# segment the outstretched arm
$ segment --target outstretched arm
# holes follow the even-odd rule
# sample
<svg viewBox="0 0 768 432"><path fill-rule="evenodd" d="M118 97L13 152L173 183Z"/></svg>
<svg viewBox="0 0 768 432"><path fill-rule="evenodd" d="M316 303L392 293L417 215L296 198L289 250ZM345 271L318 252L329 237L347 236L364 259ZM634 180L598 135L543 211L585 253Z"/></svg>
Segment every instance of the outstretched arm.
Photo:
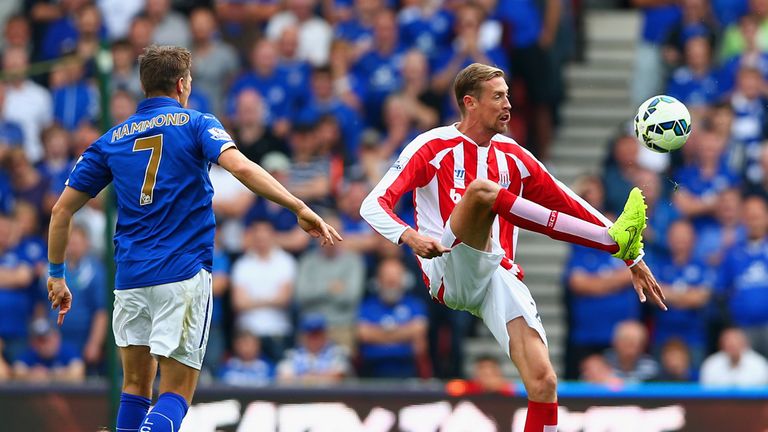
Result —
<svg viewBox="0 0 768 432"><path fill-rule="evenodd" d="M73 215L90 200L91 196L86 193L67 186L53 208L49 228L48 251L48 261L53 266L64 266L65 252L68 241L70 226ZM48 300L51 301L53 309L59 308L58 325L62 324L65 316L71 307L72 297L62 274L57 278L55 274L47 279Z"/></svg>
<svg viewBox="0 0 768 432"><path fill-rule="evenodd" d="M236 148L230 147L222 152L218 159L218 164L231 173L241 182L253 192L270 200L294 212L302 229L314 237L322 239L321 244L333 244L334 240L341 241L342 239L335 229L327 224L301 200L292 194L263 168L249 160Z"/></svg>

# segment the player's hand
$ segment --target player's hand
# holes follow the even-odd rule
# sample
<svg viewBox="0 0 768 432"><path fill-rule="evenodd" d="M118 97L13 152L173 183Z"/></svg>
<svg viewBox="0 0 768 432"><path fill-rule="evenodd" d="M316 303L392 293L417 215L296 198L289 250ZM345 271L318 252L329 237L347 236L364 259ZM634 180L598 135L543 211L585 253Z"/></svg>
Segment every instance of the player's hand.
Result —
<svg viewBox="0 0 768 432"><path fill-rule="evenodd" d="M332 245L334 244L334 239L341 242L343 239L333 227L329 225L318 215L308 207L305 206L296 213L299 226L313 237L321 239L321 246Z"/></svg>
<svg viewBox="0 0 768 432"><path fill-rule="evenodd" d="M72 302L72 295L66 284L65 280L62 278L49 277L47 282L48 298L51 303L51 309L59 309L57 323L60 327L63 323L65 316L71 308Z"/></svg>
<svg viewBox="0 0 768 432"><path fill-rule="evenodd" d="M441 256L445 253L450 252L450 248L446 248L437 240L420 234L416 231L410 228L404 232L401 238L402 242L408 245L420 257L429 259Z"/></svg>
<svg viewBox="0 0 768 432"><path fill-rule="evenodd" d="M665 296L660 286L645 262L641 260L634 266L630 268L632 275L633 284L636 291L641 302L646 302L646 292L651 298L662 310L666 311L668 307L664 304Z"/></svg>

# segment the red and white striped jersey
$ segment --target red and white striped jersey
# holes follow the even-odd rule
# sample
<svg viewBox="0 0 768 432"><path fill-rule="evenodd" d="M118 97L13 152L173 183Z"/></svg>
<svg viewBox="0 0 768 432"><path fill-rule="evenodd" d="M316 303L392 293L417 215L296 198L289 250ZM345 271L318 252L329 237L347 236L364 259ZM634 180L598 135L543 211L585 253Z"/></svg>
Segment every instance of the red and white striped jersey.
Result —
<svg viewBox="0 0 768 432"><path fill-rule="evenodd" d="M404 149L399 158L365 200L361 208L361 215L375 230L394 243L399 243L400 237L408 227L392 210L402 194L414 190L416 230L421 234L440 240L447 220L469 184L476 179L486 179L496 182L513 193L550 209L602 226L610 226L611 222L562 183L555 179L535 157L510 138L499 134L494 136L487 147L481 147L459 131L455 124L430 130L418 136ZM514 260L517 247L518 227L503 219L497 217L492 230L492 235L504 249L507 261L502 263L507 269Z"/></svg>

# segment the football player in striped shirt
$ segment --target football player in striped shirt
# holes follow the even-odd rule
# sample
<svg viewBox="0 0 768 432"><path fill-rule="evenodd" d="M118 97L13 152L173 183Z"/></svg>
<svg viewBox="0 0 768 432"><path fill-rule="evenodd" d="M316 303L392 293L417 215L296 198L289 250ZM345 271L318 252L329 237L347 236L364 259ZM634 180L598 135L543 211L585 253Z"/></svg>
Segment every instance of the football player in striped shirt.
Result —
<svg viewBox="0 0 768 432"><path fill-rule="evenodd" d="M663 293L642 257L642 233L646 222L644 198L637 187L631 192L622 215L613 223L554 178L531 154L505 135L510 117L508 90L503 70L475 62L458 73L454 83L455 96L462 115L459 123L427 131L413 140L363 203L360 213L379 233L394 243L409 245L418 256L425 282L435 300L453 309L469 311L482 319L518 368L528 393L529 407L524 432L555 432L557 428L556 376L548 356L546 336L533 299L523 281L523 270L515 262L518 232L521 228L543 233L556 239L604 250L623 260L631 268L634 284L641 301L645 301L646 293L664 310ZM416 228L408 226L392 211L399 198L408 191L414 191Z"/></svg>

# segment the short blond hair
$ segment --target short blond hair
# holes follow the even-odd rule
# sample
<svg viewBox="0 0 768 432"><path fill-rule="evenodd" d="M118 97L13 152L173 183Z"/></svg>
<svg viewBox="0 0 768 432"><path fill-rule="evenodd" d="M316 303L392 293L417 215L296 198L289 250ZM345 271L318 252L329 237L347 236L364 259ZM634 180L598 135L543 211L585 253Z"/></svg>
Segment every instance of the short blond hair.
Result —
<svg viewBox="0 0 768 432"><path fill-rule="evenodd" d="M504 77L504 73L501 69L491 66L479 63L473 63L460 71L456 77L454 84L454 91L457 103L462 116L465 115L465 107L463 101L464 95L469 95L478 99L480 92L482 83L489 81L497 77Z"/></svg>

